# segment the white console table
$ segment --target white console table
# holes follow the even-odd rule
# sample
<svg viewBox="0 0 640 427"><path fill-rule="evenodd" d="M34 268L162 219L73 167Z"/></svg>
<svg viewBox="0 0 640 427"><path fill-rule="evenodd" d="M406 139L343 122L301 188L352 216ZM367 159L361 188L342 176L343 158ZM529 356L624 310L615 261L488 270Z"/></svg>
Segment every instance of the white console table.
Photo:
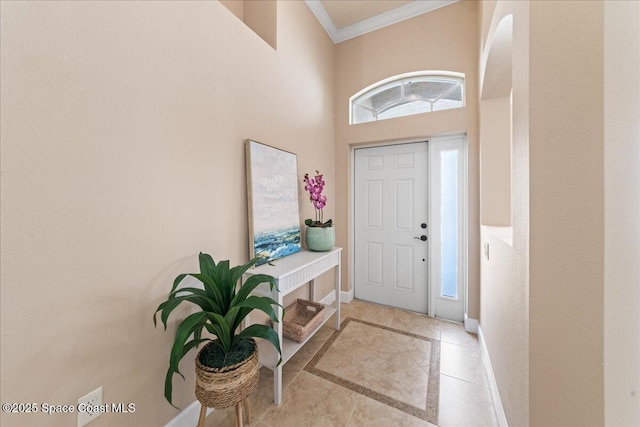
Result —
<svg viewBox="0 0 640 427"><path fill-rule="evenodd" d="M335 329L340 330L340 300L341 248L334 247L331 251L323 252L302 251L292 255L273 261L273 265L265 264L247 271L245 277L258 274L267 274L275 278L279 291L270 292L268 284L263 284L256 288L257 293L270 296L282 306L284 297L309 282L309 299L315 302L315 279L331 269L335 269L335 300L333 304L326 306L323 322L301 344L283 337L283 330L282 323L275 323L274 327L280 340L282 353L282 363L277 367L278 356L276 351L268 341L262 340L259 345L259 358L262 365L274 370L274 404L279 405L282 400L282 367L330 318L335 312ZM278 318L282 320L282 307L277 307Z"/></svg>

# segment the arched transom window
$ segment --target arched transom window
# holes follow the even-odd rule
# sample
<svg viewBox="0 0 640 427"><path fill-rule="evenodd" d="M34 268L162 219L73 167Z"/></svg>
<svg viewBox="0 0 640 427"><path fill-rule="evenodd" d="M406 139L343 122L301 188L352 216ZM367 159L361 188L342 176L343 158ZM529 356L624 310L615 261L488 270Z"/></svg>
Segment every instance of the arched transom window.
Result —
<svg viewBox="0 0 640 427"><path fill-rule="evenodd" d="M464 107L464 74L458 73L435 71L424 71L400 75L384 80L366 88L350 98L350 124L355 124L448 109Z"/></svg>

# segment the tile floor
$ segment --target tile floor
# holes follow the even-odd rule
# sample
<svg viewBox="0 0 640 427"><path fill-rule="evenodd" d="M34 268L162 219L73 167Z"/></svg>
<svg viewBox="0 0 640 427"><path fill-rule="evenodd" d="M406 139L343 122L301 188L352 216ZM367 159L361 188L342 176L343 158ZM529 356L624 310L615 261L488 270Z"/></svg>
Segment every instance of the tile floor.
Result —
<svg viewBox="0 0 640 427"><path fill-rule="evenodd" d="M365 322L352 321L331 341L334 331L331 320L290 360L283 367L283 403L279 406L273 405L273 378L271 369L261 368L260 383L250 399L252 422L246 425L261 427L336 426L433 426L428 417L429 386L439 388L437 426L497 426L476 335L466 333L461 325L437 320L409 312L356 300L342 306L342 319L349 317ZM229 409L213 411L207 418L206 427L235 427L235 410ZM439 343L440 364L430 361L432 345L437 347ZM329 373L325 377L340 377L331 381L317 374ZM338 363L342 357L346 361L342 364Z"/></svg>
<svg viewBox="0 0 640 427"><path fill-rule="evenodd" d="M389 406L395 408L426 421L437 422L440 354L440 342L433 338L425 337L358 319L348 317L342 323L340 332L332 335L306 366L304 370Z"/></svg>

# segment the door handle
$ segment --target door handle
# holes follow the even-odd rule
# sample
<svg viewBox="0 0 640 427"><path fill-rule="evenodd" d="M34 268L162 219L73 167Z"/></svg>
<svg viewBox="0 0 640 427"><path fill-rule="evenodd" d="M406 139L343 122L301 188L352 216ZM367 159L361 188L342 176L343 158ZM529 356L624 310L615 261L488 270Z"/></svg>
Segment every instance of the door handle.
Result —
<svg viewBox="0 0 640 427"><path fill-rule="evenodd" d="M427 240L427 236L426 235L422 235L418 237L414 237L414 239L419 239L417 240L425 241Z"/></svg>

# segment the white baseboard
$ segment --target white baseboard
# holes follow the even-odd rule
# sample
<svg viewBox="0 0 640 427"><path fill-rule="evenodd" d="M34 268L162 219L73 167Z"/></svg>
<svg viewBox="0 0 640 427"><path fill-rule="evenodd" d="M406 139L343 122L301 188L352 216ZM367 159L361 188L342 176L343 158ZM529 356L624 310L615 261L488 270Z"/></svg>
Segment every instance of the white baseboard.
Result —
<svg viewBox="0 0 640 427"><path fill-rule="evenodd" d="M350 303L353 299L353 290L349 290L351 291L341 291L340 294L340 299L341 303ZM321 299L319 302L326 305L333 304L335 300L335 293L336 292L332 291L331 292Z"/></svg>
<svg viewBox="0 0 640 427"><path fill-rule="evenodd" d="M466 316L468 315L465 313L464 323L464 327L466 332L478 334L478 329L479 323L477 319L473 319Z"/></svg>
<svg viewBox="0 0 640 427"><path fill-rule="evenodd" d="M165 423L165 427L192 427L197 425L201 406L200 402L196 400L182 411L175 417L166 424ZM209 407L207 410L207 416L215 409Z"/></svg>
<svg viewBox="0 0 640 427"><path fill-rule="evenodd" d="M477 327L478 335L482 356L488 380L494 408L499 427L508 427L508 424L497 386L497 383L494 374L485 340L483 335L481 326L478 323Z"/></svg>
<svg viewBox="0 0 640 427"><path fill-rule="evenodd" d="M341 302L344 303L350 303L354 298L354 289L352 288L348 291L341 291Z"/></svg>

